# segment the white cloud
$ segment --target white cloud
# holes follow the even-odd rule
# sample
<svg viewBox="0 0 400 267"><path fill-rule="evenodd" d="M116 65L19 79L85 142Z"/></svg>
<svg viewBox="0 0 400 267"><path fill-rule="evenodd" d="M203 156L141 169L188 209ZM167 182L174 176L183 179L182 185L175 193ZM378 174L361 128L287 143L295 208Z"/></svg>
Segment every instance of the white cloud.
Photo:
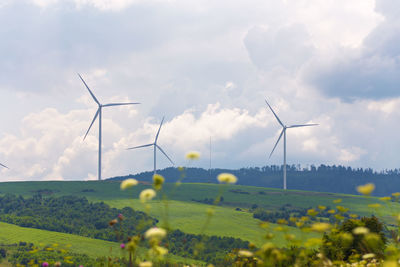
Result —
<svg viewBox="0 0 400 267"><path fill-rule="evenodd" d="M163 115L167 117L159 143L179 163L187 150L199 150L207 158L209 137L213 140L213 166L237 168L247 166L281 163L282 146L278 147L273 157L267 162L267 157L279 133L279 125L266 107L263 99L268 100L286 125L316 121L320 126L288 131L288 162L335 164L346 161L356 166L383 168L398 166L397 153L400 144L395 135L399 118L397 92L385 86L386 77L397 77L397 53L398 11L393 0L379 0L375 11L373 0L321 0L277 1L268 0L232 1L158 1L126 0L114 1L74 0L68 1L36 0L36 5L31 1L9 1L0 8L0 25L2 60L0 64L0 103L2 118L0 138L0 161L12 168L0 172L8 179L96 179L97 161L97 128L96 123L85 143L81 139L98 108L75 73L80 72L101 103L124 101L142 102L139 106L104 109L104 144L103 164L105 177L152 168L152 151L125 151L126 147L151 142ZM341 95L352 96L368 87L358 86L342 92L334 86L334 94L328 94L317 84L309 85L306 79L311 70L314 75L333 66L335 71L357 70L352 77L366 78L369 70L376 74L375 85L383 88L373 100L366 99L343 103ZM160 155L160 167L169 166ZM337 62L351 67L343 68L331 63ZM204 158L198 166L208 166ZM367 47L375 49L369 55Z"/></svg>

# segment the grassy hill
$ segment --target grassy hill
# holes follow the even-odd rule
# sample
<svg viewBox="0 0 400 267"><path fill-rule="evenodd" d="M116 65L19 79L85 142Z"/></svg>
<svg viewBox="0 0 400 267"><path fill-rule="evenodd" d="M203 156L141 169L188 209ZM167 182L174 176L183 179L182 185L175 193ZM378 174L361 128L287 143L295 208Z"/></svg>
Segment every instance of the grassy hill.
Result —
<svg viewBox="0 0 400 267"><path fill-rule="evenodd" d="M172 228L181 230L188 233L199 234L206 218L206 211L211 206L194 201L200 201L206 198L215 198L222 190L224 200L221 206L216 207L215 214L205 232L206 235L230 236L253 242L260 245L266 232L258 226L260 221L253 218L248 209L255 204L260 207L273 211L278 209L284 205L288 204L294 207L310 208L322 205L334 208L339 205L349 208L351 213L362 215L376 214L387 222L392 222L392 215L396 210L400 210L400 205L393 202L387 205L375 197L365 197L354 195L289 190L285 192L279 189L274 189L248 186L207 184L193 184L185 183L177 187L173 184L166 184L162 193L168 196L170 200L168 205L169 215L168 221ZM120 208L128 206L138 210L145 210L144 206L137 200L141 190L151 186L147 184L142 184L126 191L120 191L119 182L111 181L99 181L82 182L78 181L68 182L57 182L24 182L0 183L0 194L11 193L25 196L29 196L39 193L46 195L73 195L84 196L93 202L102 201L114 207ZM159 196L156 200L151 203L150 215L159 219L161 224L165 223L164 205ZM277 232L274 241L277 245L282 246L286 244L281 232ZM287 227L288 231L298 236L302 235L298 229L293 227ZM380 203L384 206L377 210L371 209L368 204ZM334 204L333 201L339 198L343 201L339 204ZM277 225L271 224L272 229Z"/></svg>

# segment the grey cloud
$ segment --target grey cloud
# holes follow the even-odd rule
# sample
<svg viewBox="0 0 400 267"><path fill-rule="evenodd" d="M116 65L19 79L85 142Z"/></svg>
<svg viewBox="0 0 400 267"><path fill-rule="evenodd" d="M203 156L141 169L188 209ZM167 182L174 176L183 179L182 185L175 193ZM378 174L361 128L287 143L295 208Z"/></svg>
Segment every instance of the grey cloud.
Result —
<svg viewBox="0 0 400 267"><path fill-rule="evenodd" d="M274 67L282 67L291 70L296 70L308 59L313 55L313 47L308 43L309 35L303 26L299 25L292 25L290 26L282 27L277 30L271 29L267 29L257 26L249 30L244 40L245 45L252 61L256 66L262 69L270 69Z"/></svg>
<svg viewBox="0 0 400 267"><path fill-rule="evenodd" d="M306 75L309 82L319 89L326 95L330 97L337 97L345 101L353 101L359 99L385 99L400 96L400 48L398 44L400 43L400 21L397 16L400 12L400 2L389 0L379 0L376 5L376 11L385 16L385 20L366 37L361 48L352 50L345 50L329 64L323 65L318 63L313 66Z"/></svg>

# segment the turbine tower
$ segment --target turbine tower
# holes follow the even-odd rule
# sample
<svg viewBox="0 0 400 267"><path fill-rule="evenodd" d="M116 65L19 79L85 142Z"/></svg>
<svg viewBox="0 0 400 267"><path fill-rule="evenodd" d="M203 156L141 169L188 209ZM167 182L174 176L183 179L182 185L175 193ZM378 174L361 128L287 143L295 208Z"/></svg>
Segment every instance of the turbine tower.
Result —
<svg viewBox="0 0 400 267"><path fill-rule="evenodd" d="M304 127L311 126L315 126L319 124L310 124L294 125L288 126L284 125L272 108L266 100L265 101L266 103L274 115L278 122L282 127L282 130L277 141L270 154L269 157L269 159L272 155L282 136L283 134L284 138L284 153L283 180L283 189L285 190L287 189L286 176L286 130L290 128Z"/></svg>
<svg viewBox="0 0 400 267"><path fill-rule="evenodd" d="M78 75L89 92L95 102L97 103L98 107L97 111L83 139L84 141L88 134L93 124L97 118L98 116L99 118L99 135L98 156L98 180L101 180L101 152L102 146L101 148L102 142L102 108L105 107L117 106L128 105L141 104L139 103L117 103L101 104L97 99L79 73L78 74Z"/></svg>
<svg viewBox="0 0 400 267"><path fill-rule="evenodd" d="M164 120L164 117L163 117L161 122L157 133L155 139L154 143L152 143L144 145L128 148L127 150L135 149L145 147L153 146L154 156L154 174L156 174L156 152L157 148L165 155L170 162L174 165L174 163L170 158L157 143L158 138L160 131L162 125Z"/></svg>

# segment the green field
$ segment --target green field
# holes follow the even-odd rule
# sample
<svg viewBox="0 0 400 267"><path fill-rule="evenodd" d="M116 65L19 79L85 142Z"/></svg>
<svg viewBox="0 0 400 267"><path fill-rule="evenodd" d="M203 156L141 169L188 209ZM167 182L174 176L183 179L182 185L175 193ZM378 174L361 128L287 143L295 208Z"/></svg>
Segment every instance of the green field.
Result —
<svg viewBox="0 0 400 267"><path fill-rule="evenodd" d="M107 256L123 256L119 247L119 243L90 238L69 234L37 229L22 227L6 223L0 222L0 244L12 244L22 242L32 243L38 246L50 246L56 244L58 248L63 248L71 252L81 254L85 254L91 257L95 258ZM168 259L174 262L202 264L201 262L190 259L186 259L181 257L170 254L168 254ZM143 258L146 252L144 248L139 248L139 258Z"/></svg>
<svg viewBox="0 0 400 267"><path fill-rule="evenodd" d="M214 215L204 233L208 235L230 236L253 242L258 245L262 244L266 232L258 226L260 221L253 218L251 213L247 212L248 208L255 204L266 209L275 210L284 205L289 204L295 207L314 208L318 205L328 206L332 208L339 205L349 208L351 213L362 215L376 214L387 222L392 222L392 214L400 212L400 203L392 203L388 205L374 197L315 192L289 190L285 192L281 190L248 186L207 184L181 184L178 188L173 184L167 184L160 195L165 194L169 200L168 209L169 213L168 222L173 229L179 229L185 232L199 234L206 220L206 210L211 206L193 201L208 198L214 198L222 192L224 200L221 206L216 207ZM144 211L144 207L138 200L138 196L141 190L151 185L142 184L126 191L120 191L118 182L100 181L102 182L24 182L0 183L0 193L11 193L26 196L30 196L40 191L44 194L59 196L64 195L73 195L84 196L93 201L103 201L111 206L119 208L129 206L134 209ZM159 198L151 202L150 215L160 220L159 224L162 225L165 221L165 205ZM281 232L276 232L275 245L282 246L287 245ZM288 227L287 231L299 237L307 238L296 228ZM373 203L380 203L384 206L375 211L367 206ZM334 204L332 200L342 199L341 204ZM272 230L277 225L271 224Z"/></svg>
<svg viewBox="0 0 400 267"><path fill-rule="evenodd" d="M11 244L21 242L19 241L37 244L51 245L57 243L61 248L70 245L69 251L76 253L82 253L94 257L98 257L113 254L119 255L120 249L118 243L100 240L69 234L55 232L37 229L27 228L1 222L0 223L0 243L5 244Z"/></svg>

